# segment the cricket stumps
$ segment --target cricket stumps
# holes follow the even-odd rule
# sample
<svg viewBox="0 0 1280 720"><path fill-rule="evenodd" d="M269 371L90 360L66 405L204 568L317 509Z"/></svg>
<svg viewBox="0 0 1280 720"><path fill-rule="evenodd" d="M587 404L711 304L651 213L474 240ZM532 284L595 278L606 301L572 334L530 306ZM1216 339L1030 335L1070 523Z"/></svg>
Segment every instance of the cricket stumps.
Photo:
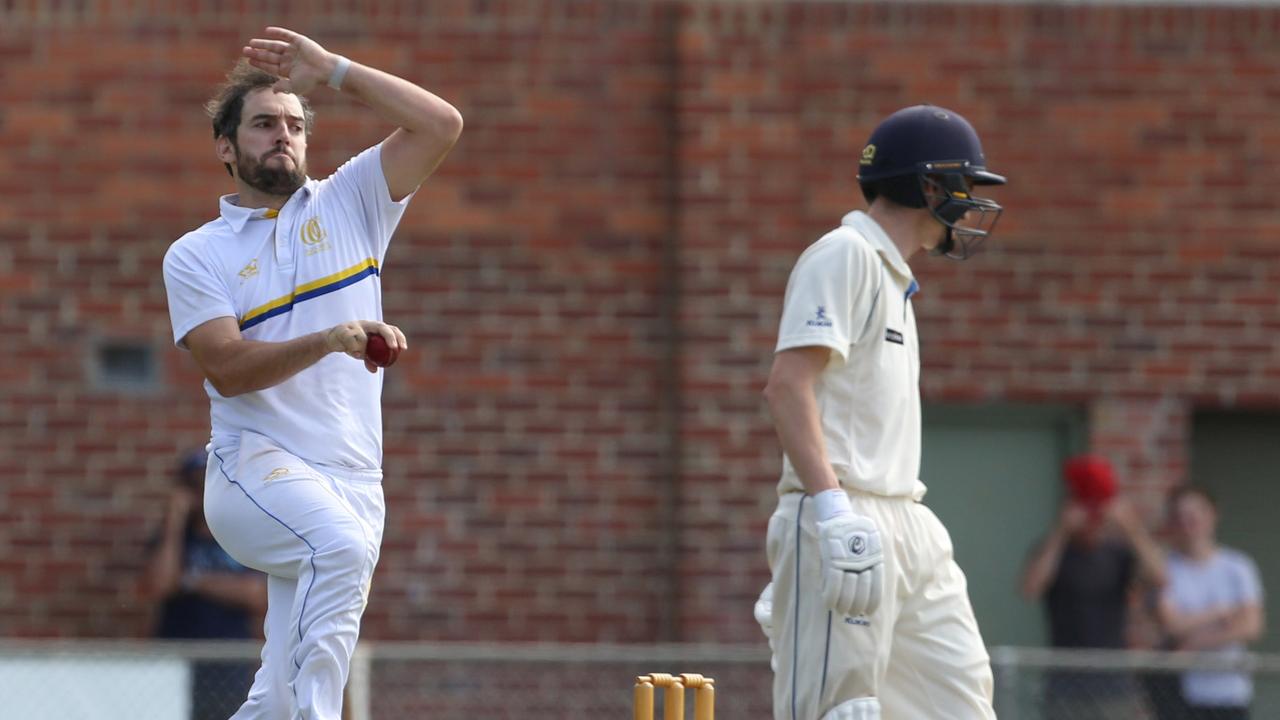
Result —
<svg viewBox="0 0 1280 720"><path fill-rule="evenodd" d="M684 690L688 688L694 691L694 720L714 720L714 679L691 673L677 675L655 673L637 677L634 689L634 720L654 720L654 706L655 688L662 688L664 704L663 720L684 720Z"/></svg>

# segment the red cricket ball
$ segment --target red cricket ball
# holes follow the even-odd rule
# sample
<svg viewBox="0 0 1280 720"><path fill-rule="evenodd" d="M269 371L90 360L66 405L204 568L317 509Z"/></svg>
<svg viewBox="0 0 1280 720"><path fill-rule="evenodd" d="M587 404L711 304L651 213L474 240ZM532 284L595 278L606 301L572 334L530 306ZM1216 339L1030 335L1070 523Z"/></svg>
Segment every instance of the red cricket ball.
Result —
<svg viewBox="0 0 1280 720"><path fill-rule="evenodd" d="M379 334L370 334L367 339L365 353L366 358L376 366L385 368L393 365L399 354L399 349L392 350L385 339Z"/></svg>

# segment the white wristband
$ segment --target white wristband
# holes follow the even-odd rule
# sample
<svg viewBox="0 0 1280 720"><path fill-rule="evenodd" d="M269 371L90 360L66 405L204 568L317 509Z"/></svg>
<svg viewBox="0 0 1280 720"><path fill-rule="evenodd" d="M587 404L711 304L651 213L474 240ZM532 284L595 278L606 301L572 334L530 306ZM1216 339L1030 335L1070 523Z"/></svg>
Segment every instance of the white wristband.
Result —
<svg viewBox="0 0 1280 720"><path fill-rule="evenodd" d="M327 82L328 86L335 90L340 90L344 79L352 62L346 56L338 56L337 62Z"/></svg>
<svg viewBox="0 0 1280 720"><path fill-rule="evenodd" d="M853 511L849 497L845 491L837 488L823 491L814 496L818 521L823 522L839 516L852 515Z"/></svg>

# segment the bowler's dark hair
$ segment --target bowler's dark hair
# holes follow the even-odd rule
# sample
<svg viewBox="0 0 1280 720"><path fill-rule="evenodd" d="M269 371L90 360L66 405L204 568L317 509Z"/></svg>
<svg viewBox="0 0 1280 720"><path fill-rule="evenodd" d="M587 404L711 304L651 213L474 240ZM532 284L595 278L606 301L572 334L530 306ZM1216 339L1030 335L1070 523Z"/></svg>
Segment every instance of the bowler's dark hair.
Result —
<svg viewBox="0 0 1280 720"><path fill-rule="evenodd" d="M205 110L211 120L214 138L226 137L235 144L243 110L244 98L252 91L273 86L279 81L278 77L252 66L247 59L241 59L227 75L224 83L220 85L213 96L205 103ZM314 128L315 116L306 97L297 95L303 111L305 132L309 136ZM225 165L228 173L232 174L230 163Z"/></svg>

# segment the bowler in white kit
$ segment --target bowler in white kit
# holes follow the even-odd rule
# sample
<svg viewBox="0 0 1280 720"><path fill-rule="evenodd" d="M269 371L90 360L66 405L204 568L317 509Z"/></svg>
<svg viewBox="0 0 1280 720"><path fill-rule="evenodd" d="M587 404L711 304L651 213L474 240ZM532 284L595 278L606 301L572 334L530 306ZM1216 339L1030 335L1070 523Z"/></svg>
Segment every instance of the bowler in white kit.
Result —
<svg viewBox="0 0 1280 720"><path fill-rule="evenodd" d="M990 664L946 530L921 500L926 489L919 479L921 435L918 340L911 298L920 289L907 262L921 249L963 260L989 234L1002 209L996 202L971 195L975 186L1003 184L1006 179L987 170L977 134L964 118L939 106L920 105L894 112L875 129L860 158L859 181L869 210L854 212L800 255L787 285L774 360L765 394L784 454L778 506L769 523L766 550L772 576L755 609L773 649L775 720L970 720L994 718Z"/></svg>
<svg viewBox="0 0 1280 720"><path fill-rule="evenodd" d="M244 57L207 107L212 119L215 155L232 177L237 193L220 198L220 217L178 239L169 249L162 264L175 343L189 350L204 374L211 407L211 439L204 507L214 538L240 563L268 574L268 604L262 662L247 699L232 720L340 720L344 689L383 533L381 392L384 372L365 357L367 337L380 334L394 354L407 346L403 332L383 321L380 278L388 243L410 198L454 145L462 129L462 117L449 103L412 83L330 52L305 36L274 26L242 49ZM306 152L314 117L305 95L325 85L360 102L396 130L321 181L307 178Z"/></svg>

